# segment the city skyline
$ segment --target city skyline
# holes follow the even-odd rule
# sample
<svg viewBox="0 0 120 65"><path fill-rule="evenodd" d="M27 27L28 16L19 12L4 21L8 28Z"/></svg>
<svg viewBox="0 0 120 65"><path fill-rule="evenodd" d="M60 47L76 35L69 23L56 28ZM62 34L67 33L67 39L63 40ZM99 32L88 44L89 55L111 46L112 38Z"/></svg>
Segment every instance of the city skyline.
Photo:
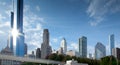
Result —
<svg viewBox="0 0 120 65"><path fill-rule="evenodd" d="M120 12L120 11L116 11L111 13L111 11L109 11L109 7L111 4L111 6L115 5L116 7L120 5L118 4L114 5L116 4L114 2L108 5L105 6L108 7L108 10L104 10L108 12L109 13L103 12L100 16L99 12L104 9L104 8L99 11L95 9L94 10L95 6L92 5L92 3L98 3L96 7L100 7L99 1L97 0L97 2L93 0L94 1L90 2L88 0L82 1L84 0L78 1L80 0L69 0L63 1L65 0L57 1L53 0L52 2L50 1L44 0L38 0L34 1L30 0L29 2L27 1L24 2L25 6L24 7L24 23L23 21L24 25L25 41L28 45L28 49L30 52L36 48L39 47L41 47L42 39L42 32L45 28L49 29L50 35L50 45L51 45L53 49L58 49L60 46L60 42L63 36L64 38L65 36L68 46L68 50L77 50L78 43L78 39L82 36L86 36L88 40L88 54L90 50L93 50L92 53L94 52L94 47L98 41L102 42L106 47L109 43L109 38L107 37L111 34L114 34L115 36L115 44L117 44L117 46L120 46L119 43L120 43L119 38L120 40L119 28L120 24L119 22L119 18L118 18L120 14L116 14ZM0 43L4 49L4 47L7 45L6 41L7 43L8 34L10 30L10 15L9 17L12 7L12 2L7 0L1 0L0 4L2 9L0 11L0 19L1 23L0 30L0 37L1 35ZM95 21L97 22L90 22L91 20ZM109 50L107 46L107 48L107 53ZM104 2L101 0L100 3ZM88 1L90 4L91 5L88 5ZM11 5L9 6L4 6L6 5ZM99 18L94 18L94 17L98 17ZM103 5L105 4L107 3L103 3ZM15 18L13 19L15 19L14 21L17 19ZM16 12L15 15L16 17ZM119 1L118 3L120 3ZM95 5L97 4L93 4ZM0 49L2 49L1 47ZM61 5L62 4L64 5ZM58 6L55 6L56 5ZM16 6L15 7L16 9ZM93 10L92 8L93 7ZM113 15L115 16L112 16ZM6 45L5 44L6 42Z"/></svg>

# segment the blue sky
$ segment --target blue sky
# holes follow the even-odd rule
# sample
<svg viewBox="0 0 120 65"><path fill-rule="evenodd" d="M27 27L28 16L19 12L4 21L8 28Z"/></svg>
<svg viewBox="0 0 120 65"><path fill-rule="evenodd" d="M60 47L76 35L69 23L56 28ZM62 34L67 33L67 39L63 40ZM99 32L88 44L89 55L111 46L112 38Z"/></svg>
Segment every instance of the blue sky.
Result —
<svg viewBox="0 0 120 65"><path fill-rule="evenodd" d="M94 53L94 46L95 46L97 42L99 42L103 43L106 47L107 51L107 55L109 54L108 52L109 46L108 42L109 38L107 37L111 34L114 34L115 36L115 41L116 47L120 47L120 29L119 31L120 25L120 1L118 0L24 0L24 23L25 43L29 44L28 45L29 54L33 49L34 51L37 47L41 47L43 29L47 28L48 30L49 28L50 36L50 45L52 46L52 50L53 49L59 50L58 49L60 46L60 42L63 37L65 38L67 42L68 50L77 50L78 48L78 39L82 36L86 36L88 40L88 53ZM8 36L10 29L10 12L12 9L12 0L0 0L0 42L1 46L0 49L4 48L5 47L7 42ZM16 0L14 4L15 6L14 10L15 12L15 16L16 16ZM16 21L16 17L15 17L15 21Z"/></svg>

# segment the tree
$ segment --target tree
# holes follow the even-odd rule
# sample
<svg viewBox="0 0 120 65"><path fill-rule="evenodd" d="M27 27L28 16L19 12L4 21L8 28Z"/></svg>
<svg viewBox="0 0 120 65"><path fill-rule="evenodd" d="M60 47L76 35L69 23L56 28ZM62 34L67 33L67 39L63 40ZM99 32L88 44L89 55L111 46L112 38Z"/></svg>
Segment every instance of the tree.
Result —
<svg viewBox="0 0 120 65"><path fill-rule="evenodd" d="M117 61L115 57L113 56L108 56L101 58L101 62L100 65L117 65Z"/></svg>

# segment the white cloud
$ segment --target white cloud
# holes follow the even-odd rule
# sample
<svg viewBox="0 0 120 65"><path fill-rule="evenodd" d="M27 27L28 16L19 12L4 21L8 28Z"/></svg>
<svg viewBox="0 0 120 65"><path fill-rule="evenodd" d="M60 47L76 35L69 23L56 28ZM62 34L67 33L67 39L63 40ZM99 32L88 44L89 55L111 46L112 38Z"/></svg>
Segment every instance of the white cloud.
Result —
<svg viewBox="0 0 120 65"><path fill-rule="evenodd" d="M67 46L70 51L71 49L77 51L78 51L78 44L73 42L71 42L71 44Z"/></svg>
<svg viewBox="0 0 120 65"><path fill-rule="evenodd" d="M88 6L87 12L90 18L91 18L93 19L89 21L91 22L89 22L91 26L96 26L102 22L103 20L104 22L104 16L105 18L106 14L110 14L118 12L120 12L120 6L119 8L120 4L120 1L118 0L92 0L90 3L89 8Z"/></svg>
<svg viewBox="0 0 120 65"><path fill-rule="evenodd" d="M40 11L40 7L38 6L36 6L36 10L39 11Z"/></svg>
<svg viewBox="0 0 120 65"><path fill-rule="evenodd" d="M6 4L6 2L0 2L0 6L1 5L5 6Z"/></svg>
<svg viewBox="0 0 120 65"><path fill-rule="evenodd" d="M23 21L24 27L25 39L25 43L29 44L28 45L28 52L30 52L34 50L39 47L40 49L42 41L43 31L42 23L44 23L44 18L40 17L35 13L31 11L31 9L29 5L26 5L25 9L26 8L28 9L24 10L24 14L25 12L24 17L24 21L23 19L24 23Z"/></svg>
<svg viewBox="0 0 120 65"><path fill-rule="evenodd" d="M4 31L0 31L0 34L4 34Z"/></svg>
<svg viewBox="0 0 120 65"><path fill-rule="evenodd" d="M10 27L10 22L5 22L0 24L0 28L9 27Z"/></svg>
<svg viewBox="0 0 120 65"><path fill-rule="evenodd" d="M93 55L95 51L94 46L92 46L88 45L87 50L87 54L91 53Z"/></svg>
<svg viewBox="0 0 120 65"><path fill-rule="evenodd" d="M57 38L53 38L52 40L55 44L56 42L57 44L58 40Z"/></svg>

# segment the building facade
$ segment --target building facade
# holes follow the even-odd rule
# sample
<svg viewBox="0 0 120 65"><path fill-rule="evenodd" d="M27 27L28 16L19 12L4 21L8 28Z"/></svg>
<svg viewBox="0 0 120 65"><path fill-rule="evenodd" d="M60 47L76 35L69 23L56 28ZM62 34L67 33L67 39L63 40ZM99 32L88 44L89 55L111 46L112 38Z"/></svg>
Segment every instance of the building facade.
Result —
<svg viewBox="0 0 120 65"><path fill-rule="evenodd" d="M19 34L17 38L16 39L16 56L21 56L22 58L25 54L25 46L24 39L23 26L23 0L17 0L17 29Z"/></svg>
<svg viewBox="0 0 120 65"><path fill-rule="evenodd" d="M24 50L25 48L25 53L23 54L27 55L27 53L28 47L26 43L25 43L24 47L25 46Z"/></svg>
<svg viewBox="0 0 120 65"><path fill-rule="evenodd" d="M14 53L13 42L13 36L12 32L14 23L14 12L11 12L11 32L9 38L9 44L11 45L9 45L12 52Z"/></svg>
<svg viewBox="0 0 120 65"><path fill-rule="evenodd" d="M49 33L48 29L44 29L43 36L43 43L41 45L41 58L45 59L46 57L52 53L52 50L50 45L49 44Z"/></svg>
<svg viewBox="0 0 120 65"><path fill-rule="evenodd" d="M100 58L101 58L106 56L106 47L100 42L98 42L95 47L95 59L100 60Z"/></svg>
<svg viewBox="0 0 120 65"><path fill-rule="evenodd" d="M79 39L79 53L80 57L85 58L87 58L87 37L83 36L80 38Z"/></svg>
<svg viewBox="0 0 120 65"><path fill-rule="evenodd" d="M41 52L40 48L37 48L36 53L36 58L41 58Z"/></svg>
<svg viewBox="0 0 120 65"><path fill-rule="evenodd" d="M65 54L63 52L63 48L61 46L58 50L58 54Z"/></svg>
<svg viewBox="0 0 120 65"><path fill-rule="evenodd" d="M67 46L66 39L64 37L61 42L61 46L63 49L63 53L66 54L67 50Z"/></svg>
<svg viewBox="0 0 120 65"><path fill-rule="evenodd" d="M113 48L112 51L112 55L118 59L119 61L120 59L120 48Z"/></svg>
<svg viewBox="0 0 120 65"><path fill-rule="evenodd" d="M114 40L115 42L114 38L114 34L113 34L109 36L109 40L110 50L110 55L112 55L112 49L115 48L114 44L115 46Z"/></svg>

